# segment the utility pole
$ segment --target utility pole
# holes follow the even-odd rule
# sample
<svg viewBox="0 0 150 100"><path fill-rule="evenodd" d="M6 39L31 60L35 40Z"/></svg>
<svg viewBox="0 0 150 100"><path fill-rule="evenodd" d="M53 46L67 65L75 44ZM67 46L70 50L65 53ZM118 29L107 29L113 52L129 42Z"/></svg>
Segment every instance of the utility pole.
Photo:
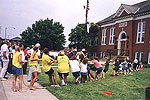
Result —
<svg viewBox="0 0 150 100"><path fill-rule="evenodd" d="M7 29L9 28L16 29L13 27L5 27L5 42L6 40Z"/></svg>
<svg viewBox="0 0 150 100"><path fill-rule="evenodd" d="M87 26L88 22L87 19L88 21L88 16L89 4L89 0L87 0L86 9L86 13L85 26L85 34L87 34Z"/></svg>

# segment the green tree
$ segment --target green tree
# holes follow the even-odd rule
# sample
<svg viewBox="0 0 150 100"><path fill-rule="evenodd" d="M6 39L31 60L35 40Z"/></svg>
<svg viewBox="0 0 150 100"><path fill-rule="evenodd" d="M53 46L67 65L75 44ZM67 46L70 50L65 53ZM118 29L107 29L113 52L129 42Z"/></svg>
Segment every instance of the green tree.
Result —
<svg viewBox="0 0 150 100"><path fill-rule="evenodd" d="M79 49L86 48L87 45L89 45L89 41L87 41L87 34L85 34L85 24L79 24L73 29L71 29L71 33L69 35L69 39L68 39L70 42L69 47L71 47Z"/></svg>
<svg viewBox="0 0 150 100"><path fill-rule="evenodd" d="M35 22L35 24L32 24L32 27L29 27L24 31L20 34L22 38L21 39L21 43L23 43L25 47L33 45L37 43L40 43L41 45L41 49L45 48L46 47L50 49L48 50L59 50L63 49L63 45L64 46L66 41L65 38L64 33L63 35L64 27L58 22L54 22L52 18L50 21L47 17L47 19L43 20L42 19L38 21Z"/></svg>
<svg viewBox="0 0 150 100"><path fill-rule="evenodd" d="M71 33L69 35L69 40L70 42L69 47L71 47L79 49L86 48L86 49L94 43L95 37L96 37L98 32L98 28L96 24L92 23L89 25L91 25L89 29L89 33L85 32L85 24L79 24L73 29L71 29Z"/></svg>
<svg viewBox="0 0 150 100"><path fill-rule="evenodd" d="M90 46L94 46L95 44L95 37L99 36L98 35L98 33L99 29L97 25L93 23L90 23L89 33L88 36L91 41L90 42Z"/></svg>

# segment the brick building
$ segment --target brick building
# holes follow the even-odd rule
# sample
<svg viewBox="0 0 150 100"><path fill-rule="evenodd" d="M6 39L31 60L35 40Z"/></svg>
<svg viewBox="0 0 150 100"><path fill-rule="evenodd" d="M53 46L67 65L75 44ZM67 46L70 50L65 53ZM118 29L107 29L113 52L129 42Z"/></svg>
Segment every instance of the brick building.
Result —
<svg viewBox="0 0 150 100"><path fill-rule="evenodd" d="M140 61L147 61L150 65L150 0L147 0L133 5L121 4L121 5L117 11L115 13L101 21L98 22L97 24L98 24L100 28L99 33L99 39L98 56L102 58L106 56L117 55L122 55L129 56L132 60L136 58L139 58Z"/></svg>

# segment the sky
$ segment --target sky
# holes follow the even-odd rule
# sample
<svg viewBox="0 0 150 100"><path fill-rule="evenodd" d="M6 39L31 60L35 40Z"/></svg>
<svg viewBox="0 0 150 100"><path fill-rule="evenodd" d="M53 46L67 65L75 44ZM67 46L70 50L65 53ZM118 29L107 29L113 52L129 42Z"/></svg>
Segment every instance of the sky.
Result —
<svg viewBox="0 0 150 100"><path fill-rule="evenodd" d="M86 5L86 0L0 0L0 37L5 37L5 29L7 26L6 37L10 39L17 36L21 36L18 34L21 34L27 27L31 27L32 24L41 19L45 19L47 18L52 19L57 22L59 22L65 27L64 32L67 40L68 38L68 34L71 33L71 29L76 27L75 26L79 23L85 23L85 10L83 6ZM121 4L127 4L131 5L145 0L89 0L89 5L90 9L88 14L88 18L89 22L93 22L96 23L101 20L109 16L117 11ZM70 43L68 42L67 41L66 46Z"/></svg>

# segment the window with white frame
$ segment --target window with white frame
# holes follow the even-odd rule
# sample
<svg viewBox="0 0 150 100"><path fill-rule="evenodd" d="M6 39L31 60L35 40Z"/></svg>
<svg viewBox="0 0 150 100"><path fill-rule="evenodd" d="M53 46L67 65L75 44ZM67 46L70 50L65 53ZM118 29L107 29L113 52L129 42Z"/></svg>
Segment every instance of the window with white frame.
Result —
<svg viewBox="0 0 150 100"><path fill-rule="evenodd" d="M139 57L139 52L135 52L135 59Z"/></svg>
<svg viewBox="0 0 150 100"><path fill-rule="evenodd" d="M115 32L115 28L113 27L111 28L110 29L110 35L109 40L109 44L112 45L114 44L114 40Z"/></svg>
<svg viewBox="0 0 150 100"><path fill-rule="evenodd" d="M137 34L137 38L136 43L144 43L144 39L145 29L145 22L139 22L138 25Z"/></svg>
<svg viewBox="0 0 150 100"><path fill-rule="evenodd" d="M148 58L148 64L150 64L150 53L149 51Z"/></svg>
<svg viewBox="0 0 150 100"><path fill-rule="evenodd" d="M102 45L106 45L106 29L103 29L102 32L102 42L101 43Z"/></svg>
<svg viewBox="0 0 150 100"><path fill-rule="evenodd" d="M139 55L139 61L142 61L143 59L143 52L140 52Z"/></svg>

